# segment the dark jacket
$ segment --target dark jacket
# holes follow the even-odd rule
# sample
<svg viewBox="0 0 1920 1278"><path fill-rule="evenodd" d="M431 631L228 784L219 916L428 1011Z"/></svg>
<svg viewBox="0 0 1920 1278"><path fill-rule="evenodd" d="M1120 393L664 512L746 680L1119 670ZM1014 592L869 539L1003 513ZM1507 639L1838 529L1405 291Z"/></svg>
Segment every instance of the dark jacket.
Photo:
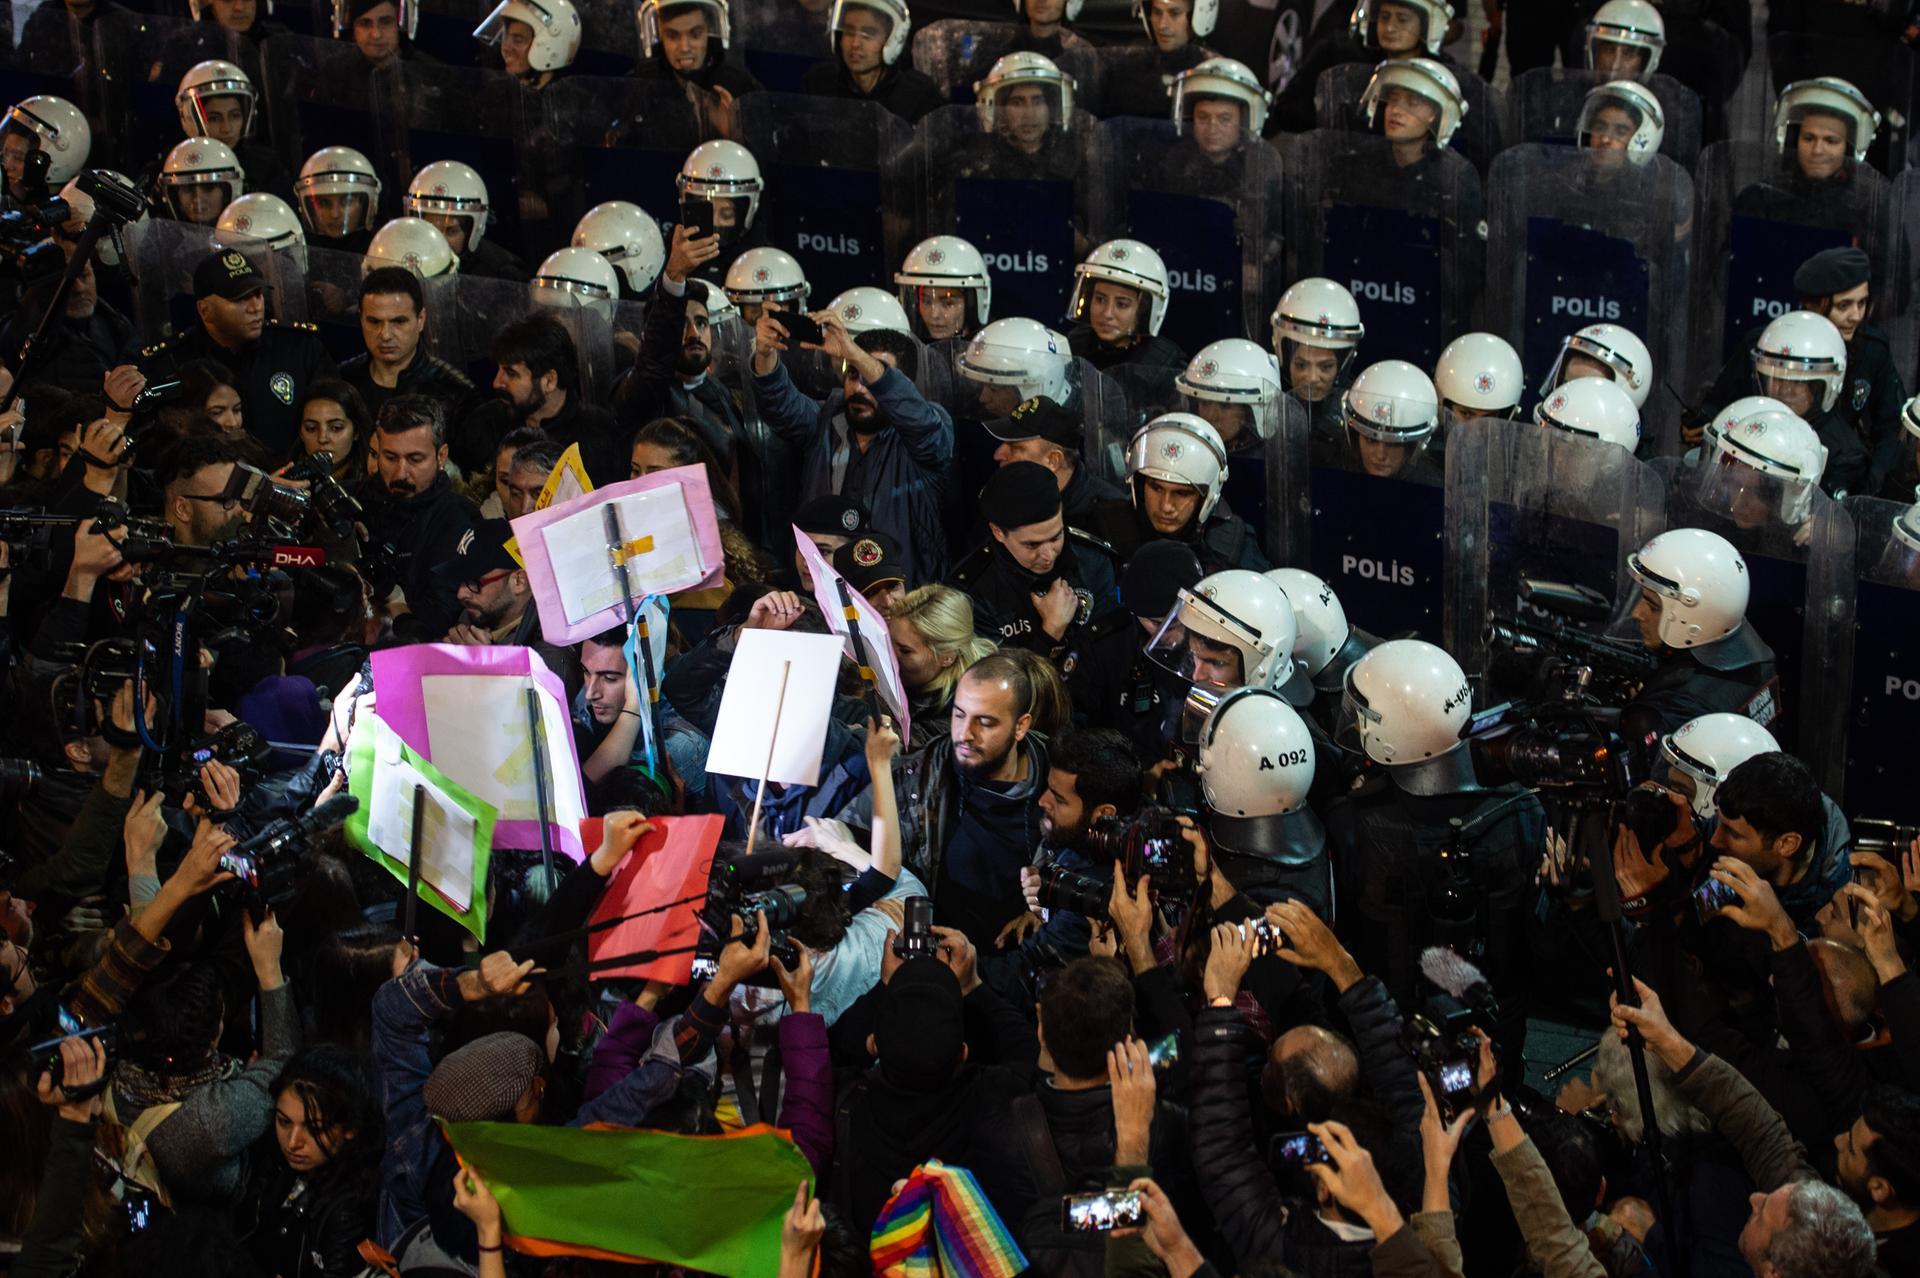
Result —
<svg viewBox="0 0 1920 1278"><path fill-rule="evenodd" d="M102 300L87 320L59 319L36 346L29 380L23 385L23 397L31 399L33 387L46 383L70 394L100 395L107 370L130 360L134 352L135 331L130 321ZM12 368L19 350L39 322L46 301L42 299L38 307L27 301L0 333L0 357Z"/></svg>
<svg viewBox="0 0 1920 1278"><path fill-rule="evenodd" d="M396 498L388 494L377 476L370 476L355 491L366 513L365 523L374 542L391 546L394 581L375 583L377 591L400 585L412 614L409 639L416 642L436 642L459 616L460 607L455 596L459 583L435 572L436 567L454 557L460 538L478 522L478 512L442 471L424 493Z"/></svg>
<svg viewBox="0 0 1920 1278"><path fill-rule="evenodd" d="M388 399L401 395L423 395L438 401L451 419L457 409L465 405L474 394L474 385L467 375L448 362L426 351L423 346L397 377L392 388L381 386L373 378L370 353L363 352L348 359L339 366L339 376L359 393L371 419L377 420L380 409Z"/></svg>
<svg viewBox="0 0 1920 1278"><path fill-rule="evenodd" d="M529 269L517 255L491 239L483 239L476 245L472 245L461 255L459 271L462 276L495 279L511 282L527 282L531 277Z"/></svg>
<svg viewBox="0 0 1920 1278"><path fill-rule="evenodd" d="M1660 666L1624 709L1631 722L1645 721L1665 735L1702 714L1721 712L1743 713L1767 728L1777 723L1782 711L1773 652L1749 623L1723 640L1689 649L1660 649Z"/></svg>
<svg viewBox="0 0 1920 1278"><path fill-rule="evenodd" d="M1169 380L1186 366L1187 356L1176 343L1160 335L1147 336L1129 346L1119 347L1102 342L1088 323L1075 323L1067 334L1070 348L1075 355L1086 359L1102 372L1119 367L1136 366L1164 370Z"/></svg>
<svg viewBox="0 0 1920 1278"><path fill-rule="evenodd" d="M1236 567L1264 572L1271 567L1250 524L1219 507L1205 523L1189 527L1182 539L1195 551L1206 574ZM1172 539L1156 532L1130 499L1124 497L1097 505L1091 515L1091 531L1111 546L1123 563L1143 545L1151 540Z"/></svg>
<svg viewBox="0 0 1920 1278"><path fill-rule="evenodd" d="M316 380L336 375L335 363L310 324L284 324L268 320L259 339L243 349L231 350L219 344L199 324L179 337L143 349L137 362L150 383L176 378L180 365L195 359L214 359L233 371L242 401L246 431L276 456L290 455L297 445L299 420L296 408Z"/></svg>
<svg viewBox="0 0 1920 1278"><path fill-rule="evenodd" d="M1117 559L1105 544L1078 529L1068 529L1066 542L1050 571L1039 575L1022 568L997 540L990 539L960 562L950 581L973 599L976 631L1002 646L1017 645L1053 659L1074 643L1075 632L1095 623L1117 609ZM1048 633L1033 598L1050 590L1054 581L1064 579L1080 599L1079 612L1058 641Z"/></svg>
<svg viewBox="0 0 1920 1278"><path fill-rule="evenodd" d="M797 489L800 503L835 491L868 507L875 527L892 535L904 550L904 573L909 583L937 580L944 570L946 496L951 478L955 436L952 418L945 409L927 400L904 374L890 367L870 389L887 424L861 453L844 424L844 391L836 389L822 403L797 390L783 362L770 374L752 379L761 417L769 429L800 453ZM844 429L849 457L839 484L834 483L833 460Z"/></svg>
<svg viewBox="0 0 1920 1278"><path fill-rule="evenodd" d="M804 75L801 87L804 93L820 97L877 102L893 114L912 124L948 102L937 84L928 76L901 63L885 68L871 92L860 91L838 57L813 65Z"/></svg>
<svg viewBox="0 0 1920 1278"><path fill-rule="evenodd" d="M715 41L709 40L710 48L716 52L701 69L691 74L682 74L667 64L662 50L656 46L653 56L639 62L631 74L636 80L671 85L690 85L708 92L724 90L736 99L748 93L760 90L763 86L747 68L728 62Z"/></svg>

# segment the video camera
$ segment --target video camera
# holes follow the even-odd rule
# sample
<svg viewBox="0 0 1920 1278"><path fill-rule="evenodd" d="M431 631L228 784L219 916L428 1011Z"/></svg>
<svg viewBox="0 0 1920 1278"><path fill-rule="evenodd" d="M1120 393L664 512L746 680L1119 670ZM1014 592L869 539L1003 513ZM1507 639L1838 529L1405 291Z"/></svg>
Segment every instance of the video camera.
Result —
<svg viewBox="0 0 1920 1278"><path fill-rule="evenodd" d="M1402 1045L1426 1077L1444 1119L1449 1122L1471 1104L1477 1089L1477 1075L1481 1044L1476 1028L1493 1038L1497 1026L1498 1008L1491 986L1476 967L1453 951L1437 945L1421 952L1421 973L1436 990L1402 1026Z"/></svg>
<svg viewBox="0 0 1920 1278"><path fill-rule="evenodd" d="M1523 656L1536 656L1555 660L1560 676L1578 684L1580 692L1587 693L1591 684L1599 684L1603 700L1626 700L1658 667L1657 658L1642 646L1622 644L1583 628L1583 624L1605 624L1613 614L1612 602L1598 591L1580 585L1528 578L1520 581L1520 605L1541 614L1539 620L1523 616L1519 608L1493 619L1488 628L1488 646Z"/></svg>
<svg viewBox="0 0 1920 1278"><path fill-rule="evenodd" d="M1151 889L1157 898L1190 899L1196 887L1193 850L1176 813L1164 807L1148 804L1132 817L1110 816L1093 821L1087 837L1087 856L1099 863L1120 862L1127 886L1131 889L1142 877L1151 876Z"/></svg>
<svg viewBox="0 0 1920 1278"><path fill-rule="evenodd" d="M790 972L799 962L797 946L785 933L808 898L805 888L780 881L793 871L797 858L789 852L777 851L737 857L716 856L710 875L707 896L698 915L699 932L691 972L696 979L711 980L717 973L717 957L733 937L732 920L739 917L743 925L738 939L748 947L756 943L758 931L756 912L764 912L771 935L770 952ZM776 983L770 974L763 974L752 982L770 986Z"/></svg>
<svg viewBox="0 0 1920 1278"><path fill-rule="evenodd" d="M1862 817L1850 821L1854 850L1878 854L1896 866L1901 865L1901 858L1916 839L1920 839L1920 825L1905 824L1883 819Z"/></svg>
<svg viewBox="0 0 1920 1278"><path fill-rule="evenodd" d="M66 268L66 257L56 237L61 228L73 218L73 208L66 199L51 194L46 181L51 155L37 147L26 156L26 170L17 186L28 193L26 200L13 202L0 216L0 275L28 285L59 274ZM146 204L134 183L107 170L91 169L83 171L74 182L77 189L93 201L96 218L103 218L113 228L139 218Z"/></svg>
<svg viewBox="0 0 1920 1278"><path fill-rule="evenodd" d="M358 798L342 792L300 815L276 821L222 855L220 869L233 873L242 886L247 907L258 924L268 908L282 904L297 892L308 857L318 837L341 824L360 807Z"/></svg>

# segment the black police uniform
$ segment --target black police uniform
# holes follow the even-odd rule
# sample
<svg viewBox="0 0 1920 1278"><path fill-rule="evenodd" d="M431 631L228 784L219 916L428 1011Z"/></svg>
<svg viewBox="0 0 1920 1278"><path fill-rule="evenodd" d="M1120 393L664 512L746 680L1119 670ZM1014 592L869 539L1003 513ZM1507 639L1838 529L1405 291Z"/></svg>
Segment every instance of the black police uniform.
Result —
<svg viewBox="0 0 1920 1278"><path fill-rule="evenodd" d="M1170 86L1173 78L1215 55L1212 50L1196 41L1191 41L1170 53L1162 53L1156 46L1144 61L1127 60L1115 63L1104 75L1100 95L1102 116L1140 116L1163 120L1169 118L1172 103Z"/></svg>
<svg viewBox="0 0 1920 1278"><path fill-rule="evenodd" d="M285 324L268 320L259 339L238 351L222 346L199 324L180 336L143 349L137 362L150 383L172 379L183 364L196 359L215 359L232 371L242 400L246 430L276 455L289 455L297 445L299 420L296 407L315 381L336 375L336 365L310 323Z"/></svg>
<svg viewBox="0 0 1920 1278"><path fill-rule="evenodd" d="M819 63L808 69L802 80L802 92L819 97L877 102L895 115L912 124L948 102L936 83L925 74L900 63L884 68L872 91L861 91L837 56L832 60Z"/></svg>
<svg viewBox="0 0 1920 1278"><path fill-rule="evenodd" d="M1062 512L1068 526L1093 532L1091 525L1094 511L1101 502L1126 499L1126 493L1118 485L1094 472L1084 463L1076 464L1071 476L1061 492Z"/></svg>
<svg viewBox="0 0 1920 1278"><path fill-rule="evenodd" d="M460 255L459 273L463 277L478 277L521 283L530 281L531 272L517 255L491 239L483 239L476 245L470 244L468 251Z"/></svg>
<svg viewBox="0 0 1920 1278"><path fill-rule="evenodd" d="M975 630L1003 646L1020 646L1050 657L1070 646L1075 631L1117 609L1117 560L1110 546L1085 532L1069 527L1066 542L1051 571L1040 575L1021 567L998 541L991 538L963 559L953 573L949 584L967 593L974 602ZM1031 596L1045 593L1056 579L1064 579L1080 599L1080 609L1065 638L1057 641L1047 633Z"/></svg>
<svg viewBox="0 0 1920 1278"><path fill-rule="evenodd" d="M83 321L60 317L36 345L27 391L34 385L50 385L72 394L100 394L106 371L129 360L136 336L132 323L104 302L98 302L92 315ZM0 359L11 361L39 322L47 298L42 297L38 305L28 300L0 333Z"/></svg>
<svg viewBox="0 0 1920 1278"><path fill-rule="evenodd" d="M708 92L721 88L736 99L745 94L760 90L762 86L755 76L745 68L727 62L716 40L709 39L709 45L714 51L701 69L691 74L681 73L667 64L662 48L656 45L652 56L638 63L632 73L633 78L640 81L658 83L674 87L690 84Z"/></svg>
<svg viewBox="0 0 1920 1278"><path fill-rule="evenodd" d="M1656 729L1662 735L1671 733L1693 718L1713 712L1740 713L1771 730L1782 712L1781 693L1773 651L1749 624L1744 624L1734 634L1716 642L1689 649L1660 649L1660 666L1622 711L1632 737Z"/></svg>
<svg viewBox="0 0 1920 1278"><path fill-rule="evenodd" d="M1876 454L1870 454L1866 436L1857 424L1868 410L1878 411L1888 390L1883 378L1892 377L1891 394L1895 396L1891 419L1894 435L1899 434L1900 389L1883 333L1875 340L1862 340L1869 327L1863 325L1847 348L1848 367L1841 394L1832 411L1822 411L1817 403L1825 388L1815 385L1816 405L1804 419L1828 450L1828 460L1819 486L1830 495L1869 492L1870 468ZM1708 422L1719 410L1741 398L1763 393L1749 356L1765 328L1757 327L1744 337L1739 350L1723 366L1699 411ZM1861 415L1849 412L1856 394L1861 394L1855 381L1854 357L1857 348L1865 359L1860 378L1866 382ZM1897 442L1889 448L1897 453Z"/></svg>
<svg viewBox="0 0 1920 1278"><path fill-rule="evenodd" d="M1900 418L1907 393L1893 359L1889 335L1876 324L1862 323L1848 344L1848 365L1838 409L1851 420L1870 452L1868 486L1858 492L1877 492L1897 463L1901 440L1906 437Z"/></svg>
<svg viewBox="0 0 1920 1278"><path fill-rule="evenodd" d="M339 376L359 392L371 417L377 419L380 409L388 399L401 395L424 395L441 403L451 417L455 409L468 403L475 391L472 381L456 367L421 348L399 375L391 388L379 385L373 378L370 354L364 352L350 358L339 366Z"/></svg>
<svg viewBox="0 0 1920 1278"><path fill-rule="evenodd" d="M1188 544L1200 559L1205 574L1232 568L1242 568L1264 572L1271 567L1251 526L1245 520L1217 508L1211 517L1197 529L1190 526L1180 538L1162 538L1128 498L1124 497L1097 504L1092 517L1093 532L1125 562L1146 542L1162 539L1179 540Z"/></svg>

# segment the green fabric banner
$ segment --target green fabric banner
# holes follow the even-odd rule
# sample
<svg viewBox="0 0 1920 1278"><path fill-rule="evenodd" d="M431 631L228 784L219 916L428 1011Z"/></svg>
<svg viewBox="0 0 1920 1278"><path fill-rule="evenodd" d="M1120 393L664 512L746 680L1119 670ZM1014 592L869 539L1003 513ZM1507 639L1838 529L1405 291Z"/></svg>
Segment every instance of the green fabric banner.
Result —
<svg viewBox="0 0 1920 1278"><path fill-rule="evenodd" d="M660 1261L730 1278L768 1278L778 1271L783 1220L800 1182L814 1179L806 1158L785 1134L763 1124L724 1136L698 1137L649 1130L601 1127L577 1129L510 1123L443 1124L446 1135L464 1162L479 1172L500 1204L507 1233L516 1249L533 1254L573 1254Z"/></svg>

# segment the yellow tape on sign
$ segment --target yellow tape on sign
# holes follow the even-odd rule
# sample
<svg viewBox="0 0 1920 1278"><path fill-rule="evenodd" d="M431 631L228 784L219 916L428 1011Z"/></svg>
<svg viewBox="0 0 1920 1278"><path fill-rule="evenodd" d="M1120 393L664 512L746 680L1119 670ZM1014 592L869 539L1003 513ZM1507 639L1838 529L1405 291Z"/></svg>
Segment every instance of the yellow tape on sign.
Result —
<svg viewBox="0 0 1920 1278"><path fill-rule="evenodd" d="M843 616L847 621L857 623L858 619L858 614L856 608L849 604L843 610Z"/></svg>
<svg viewBox="0 0 1920 1278"><path fill-rule="evenodd" d="M623 563L641 554L649 552L653 549L654 539L650 534L632 540L612 550L617 562Z"/></svg>
<svg viewBox="0 0 1920 1278"><path fill-rule="evenodd" d="M872 683L875 679L875 675L872 669L865 666L859 667L859 673L864 680Z"/></svg>

